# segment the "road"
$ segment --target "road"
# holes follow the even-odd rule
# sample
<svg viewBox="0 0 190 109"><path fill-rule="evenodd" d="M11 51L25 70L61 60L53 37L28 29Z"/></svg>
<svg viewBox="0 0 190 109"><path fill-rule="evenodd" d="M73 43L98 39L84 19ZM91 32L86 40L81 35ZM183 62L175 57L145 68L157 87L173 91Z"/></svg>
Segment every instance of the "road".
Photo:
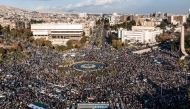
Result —
<svg viewBox="0 0 190 109"><path fill-rule="evenodd" d="M107 31L104 27L103 25L102 30L103 28L102 33L102 44L101 49L105 49L106 39L105 40L106 35L106 31Z"/></svg>

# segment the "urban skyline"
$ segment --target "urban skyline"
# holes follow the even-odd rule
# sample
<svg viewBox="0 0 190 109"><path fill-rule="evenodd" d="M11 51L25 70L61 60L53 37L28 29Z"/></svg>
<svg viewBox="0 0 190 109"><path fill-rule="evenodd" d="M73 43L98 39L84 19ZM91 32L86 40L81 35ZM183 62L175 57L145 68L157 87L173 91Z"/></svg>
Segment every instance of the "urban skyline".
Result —
<svg viewBox="0 0 190 109"><path fill-rule="evenodd" d="M57 0L17 0L17 2L16 2L13 0L9 0L7 1L2 1L1 4L2 5L10 6L28 10L38 11L55 12L65 12L71 10L77 11L78 12L97 13L111 13L115 12L122 13L139 13L146 14L156 12L160 12L158 11L164 12L178 14L185 14L189 13L186 11L189 9L188 0L183 0L183 2L179 2L179 0L173 0L168 4L166 0L143 0L145 1L139 0L71 0L67 1Z"/></svg>

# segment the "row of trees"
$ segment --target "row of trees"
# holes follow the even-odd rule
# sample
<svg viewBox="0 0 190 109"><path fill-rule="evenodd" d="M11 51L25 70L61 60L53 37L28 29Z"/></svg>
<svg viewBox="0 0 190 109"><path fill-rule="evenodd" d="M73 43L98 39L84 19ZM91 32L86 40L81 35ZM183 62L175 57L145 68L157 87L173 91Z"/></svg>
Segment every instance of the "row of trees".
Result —
<svg viewBox="0 0 190 109"><path fill-rule="evenodd" d="M29 41L34 44L38 46L46 46L48 48L59 48L56 50L62 50L71 49L75 47L76 48L80 48L78 47L83 46L88 39L88 38L89 37L85 36L85 32L83 32L82 37L80 41L74 41L70 40L67 42L67 46L53 46L51 42L52 41L49 41L44 38L42 38L34 40L33 36L32 38L32 33L30 29L14 29L10 30L10 26L8 26L2 27L0 24L0 32L3 32L4 33L4 37L6 40L7 41L0 40L1 44L3 42L9 43L8 40L11 41L8 39L10 39L9 37L22 39L23 40ZM32 21L31 22L35 23L44 22L42 21L30 20Z"/></svg>
<svg viewBox="0 0 190 109"><path fill-rule="evenodd" d="M44 23L46 21L41 20L37 20L31 19L30 22L32 24L40 23Z"/></svg>
<svg viewBox="0 0 190 109"><path fill-rule="evenodd" d="M103 18L96 21L96 26L100 26L104 20Z"/></svg>
<svg viewBox="0 0 190 109"><path fill-rule="evenodd" d="M15 38L19 38L25 40L29 40L31 38L32 34L32 33L30 29L13 29L9 32L10 36L13 36Z"/></svg>
<svg viewBox="0 0 190 109"><path fill-rule="evenodd" d="M85 46L83 45L87 42L85 41L88 41L88 36L85 36L85 32L83 32L82 37L80 41L75 40L71 40L67 41L66 45L68 46L61 45L59 46L60 45L55 46L55 49L59 51L62 51L74 48L79 48L83 46Z"/></svg>
<svg viewBox="0 0 190 109"><path fill-rule="evenodd" d="M0 25L0 34L2 34L3 27Z"/></svg>
<svg viewBox="0 0 190 109"><path fill-rule="evenodd" d="M102 28L101 26L100 31L98 34L98 36L95 42L96 46L99 47L100 47L100 46L102 43L102 31L101 33Z"/></svg>
<svg viewBox="0 0 190 109"><path fill-rule="evenodd" d="M187 18L187 22L185 23L184 24L185 29L190 28L190 18Z"/></svg>
<svg viewBox="0 0 190 109"><path fill-rule="evenodd" d="M156 27L160 27L160 28L165 30L167 25L169 25L169 22L165 21L166 22L161 22L161 24Z"/></svg>
<svg viewBox="0 0 190 109"><path fill-rule="evenodd" d="M116 30L116 32L118 28L123 28L128 30L132 30L132 26L135 26L136 24L137 23L133 20L129 22L124 22L120 24L117 24L109 27L113 30Z"/></svg>
<svg viewBox="0 0 190 109"><path fill-rule="evenodd" d="M82 37L80 41L81 44L85 44L88 39L88 37L84 35L86 34L84 31Z"/></svg>
<svg viewBox="0 0 190 109"><path fill-rule="evenodd" d="M8 47L7 45L6 48L1 47L0 50L0 60L1 62L3 58L4 59L10 55L10 53L13 54L11 53L16 52L22 55L23 54L22 51L23 47L21 43L15 42L13 43L9 43Z"/></svg>
<svg viewBox="0 0 190 109"><path fill-rule="evenodd" d="M127 47L128 46L128 42L126 41L125 43L121 43L123 42L114 34L112 34L109 36L109 40L112 44L112 48L113 47L118 50L119 50L124 47Z"/></svg>

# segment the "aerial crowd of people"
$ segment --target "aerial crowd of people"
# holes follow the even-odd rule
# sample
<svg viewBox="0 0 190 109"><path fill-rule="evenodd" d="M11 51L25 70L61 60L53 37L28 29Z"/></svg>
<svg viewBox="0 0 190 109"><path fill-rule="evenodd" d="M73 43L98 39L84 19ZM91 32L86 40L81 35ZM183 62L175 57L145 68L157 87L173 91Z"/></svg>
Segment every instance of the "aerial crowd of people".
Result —
<svg viewBox="0 0 190 109"><path fill-rule="evenodd" d="M22 51L28 51L28 58L19 58L21 59L12 58L10 62L0 64L0 95L1 93L0 107L7 109L22 109L27 107L31 102L38 102L48 105L47 109L76 109L78 103L108 103L110 109L120 109L141 108L154 109L175 108L177 109L188 108L187 92L189 85L189 68L184 69L180 69L176 62L180 58L179 53L165 49L157 49L141 54L133 54L131 49L113 50L111 46L106 45L105 49L93 49L89 51L90 44L85 48L75 51L76 55L74 57L67 55L66 57L62 56L68 52L59 52L53 49L44 47L36 46L29 42L23 41L27 48ZM94 61L102 63L104 66L101 70L102 74L97 76L92 74L91 71L84 71L82 76L70 76L72 75L60 76L58 73L59 71L57 66L61 65L67 57L75 61L81 59L88 61ZM72 66L68 69L73 72ZM187 58L187 64L189 64L189 58ZM80 55L85 53L85 56Z"/></svg>

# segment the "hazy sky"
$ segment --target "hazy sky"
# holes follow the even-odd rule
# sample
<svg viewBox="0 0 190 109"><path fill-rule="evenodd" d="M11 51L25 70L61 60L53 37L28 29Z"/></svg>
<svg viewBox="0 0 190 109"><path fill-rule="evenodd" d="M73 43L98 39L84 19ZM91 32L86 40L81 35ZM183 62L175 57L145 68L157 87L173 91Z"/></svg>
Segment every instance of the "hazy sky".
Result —
<svg viewBox="0 0 190 109"><path fill-rule="evenodd" d="M1 0L0 5L4 5L16 7L23 9L36 10L47 10L60 12L64 12L72 9L79 12L83 12L102 13L111 13L115 12L120 13L143 13L143 14L156 12L160 11L162 12L187 14L188 10L190 7L190 0Z"/></svg>

